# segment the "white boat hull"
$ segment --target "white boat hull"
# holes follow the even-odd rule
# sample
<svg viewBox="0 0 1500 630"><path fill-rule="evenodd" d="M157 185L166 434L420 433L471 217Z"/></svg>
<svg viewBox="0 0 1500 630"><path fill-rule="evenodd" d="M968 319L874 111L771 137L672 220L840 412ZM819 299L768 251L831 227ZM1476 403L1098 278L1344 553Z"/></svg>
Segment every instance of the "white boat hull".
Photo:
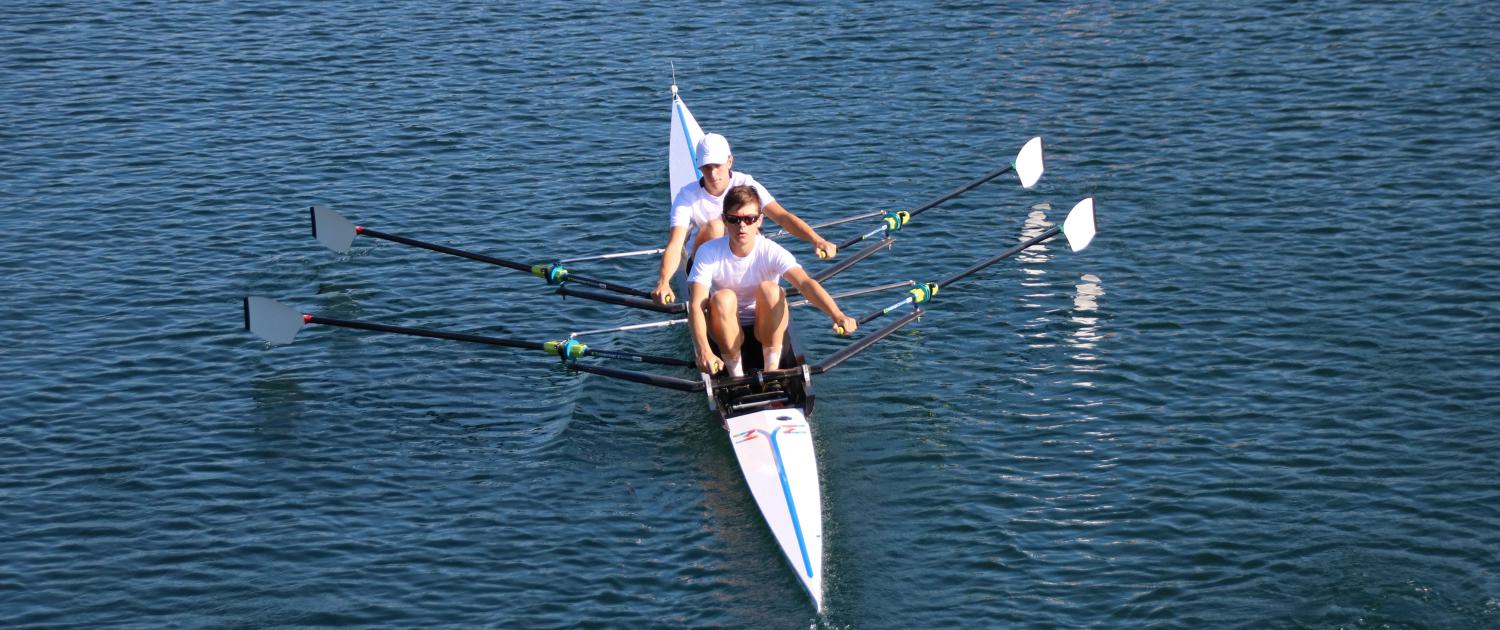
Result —
<svg viewBox="0 0 1500 630"><path fill-rule="evenodd" d="M822 562L823 558L822 510L817 463L809 423L801 410L793 408L763 410L727 419L727 427L742 472L761 512L788 561L818 609L822 610L823 588Z"/></svg>

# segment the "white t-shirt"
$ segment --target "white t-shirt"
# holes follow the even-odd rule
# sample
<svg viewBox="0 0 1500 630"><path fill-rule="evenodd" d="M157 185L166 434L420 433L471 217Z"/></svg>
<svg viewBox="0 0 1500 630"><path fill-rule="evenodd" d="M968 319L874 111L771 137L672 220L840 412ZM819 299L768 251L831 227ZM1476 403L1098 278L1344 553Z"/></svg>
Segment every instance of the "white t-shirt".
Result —
<svg viewBox="0 0 1500 630"><path fill-rule="evenodd" d="M776 202L775 198L749 174L741 172L732 172L729 183L723 194L716 196L708 195L701 185L701 179L688 185L681 190L674 201L670 217L670 228L690 227L686 245L688 257L694 255L691 248L698 231L709 222L721 218L724 197L730 187L745 185L752 186L757 192L762 208Z"/></svg>
<svg viewBox="0 0 1500 630"><path fill-rule="evenodd" d="M758 235L756 242L749 255L742 257L736 256L730 248L728 236L705 242L698 252L688 279L690 284L706 284L711 291L728 288L734 291L737 298L739 320L743 323L753 323L757 288L760 283L767 281L778 282L785 273L800 266L793 255L782 246L768 238Z"/></svg>

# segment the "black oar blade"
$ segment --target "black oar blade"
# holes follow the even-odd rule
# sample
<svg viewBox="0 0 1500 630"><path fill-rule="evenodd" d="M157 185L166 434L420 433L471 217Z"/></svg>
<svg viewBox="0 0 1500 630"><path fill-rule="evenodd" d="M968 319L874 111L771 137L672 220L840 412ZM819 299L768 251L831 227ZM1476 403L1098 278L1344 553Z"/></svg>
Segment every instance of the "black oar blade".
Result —
<svg viewBox="0 0 1500 630"><path fill-rule="evenodd" d="M1070 212L1063 224L1062 230L1068 241L1073 252L1081 251L1089 245L1096 233L1094 213L1094 199L1090 197L1078 202Z"/></svg>
<svg viewBox="0 0 1500 630"><path fill-rule="evenodd" d="M347 253L357 235L355 226L341 215L329 208L321 206L315 206L310 209L313 234L319 242L329 249L341 254Z"/></svg>
<svg viewBox="0 0 1500 630"><path fill-rule="evenodd" d="M304 324L303 315L291 308L272 299L260 297L244 297L244 309L246 329L273 344L282 345L291 343Z"/></svg>
<svg viewBox="0 0 1500 630"><path fill-rule="evenodd" d="M1029 189L1033 187L1042 175L1044 170L1044 166L1041 137L1034 137L1025 144L1017 156L1014 167L1023 188Z"/></svg>

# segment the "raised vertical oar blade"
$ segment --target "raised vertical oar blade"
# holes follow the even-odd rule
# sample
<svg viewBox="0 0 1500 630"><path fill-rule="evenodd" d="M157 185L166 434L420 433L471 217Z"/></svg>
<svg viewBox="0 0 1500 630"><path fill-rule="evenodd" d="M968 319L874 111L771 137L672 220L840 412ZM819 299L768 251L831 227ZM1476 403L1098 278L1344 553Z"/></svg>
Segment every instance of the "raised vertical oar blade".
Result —
<svg viewBox="0 0 1500 630"><path fill-rule="evenodd" d="M1095 236L1094 199L1090 197L1078 202L1070 212L1063 224L1062 230L1068 241L1072 251L1077 252L1086 248Z"/></svg>
<svg viewBox="0 0 1500 630"><path fill-rule="evenodd" d="M1028 189L1034 186L1044 172L1044 166L1041 137L1034 137L1025 144L1017 156L1014 167L1023 187Z"/></svg>
<svg viewBox="0 0 1500 630"><path fill-rule="evenodd" d="M280 345L291 343L304 324L303 315L291 308L272 299L260 297L245 297L244 308L246 329L273 344Z"/></svg>
<svg viewBox="0 0 1500 630"><path fill-rule="evenodd" d="M315 206L311 208L312 227L313 233L316 239L326 247L342 255L348 252L353 241L356 237L356 230L354 225L341 215L329 208L321 206Z"/></svg>

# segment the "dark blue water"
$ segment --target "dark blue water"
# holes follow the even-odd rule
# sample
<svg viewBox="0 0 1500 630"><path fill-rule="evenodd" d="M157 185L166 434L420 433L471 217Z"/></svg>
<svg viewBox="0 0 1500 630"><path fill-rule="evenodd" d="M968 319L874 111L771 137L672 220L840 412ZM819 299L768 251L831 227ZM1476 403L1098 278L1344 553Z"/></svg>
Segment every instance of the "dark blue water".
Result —
<svg viewBox="0 0 1500 630"><path fill-rule="evenodd" d="M585 7L574 3L383 5L376 3L47 3L0 7L0 358L0 622L7 626L1006 627L1500 628L1500 264L1495 261L1500 127L1500 11L1491 3L800 4ZM308 237L305 207L325 203L374 228L529 261L658 246L665 226L667 121L672 62L685 98L706 130L728 134L738 159L790 209L815 222L871 209L914 207L1008 161L1030 135L1046 137L1049 173L1031 192L1004 177L920 217L895 248L829 284L836 291L903 279L933 280L1058 222L1078 198L1097 197L1101 235L1081 254L1055 241L944 290L920 322L816 381L828 568L827 616L815 616L760 520L718 424L699 397L570 373L545 355L313 326L292 346L272 348L241 329L240 296L268 295L321 315L539 339L657 317L553 295L537 281L497 268L370 240L341 258ZM686 355L680 330L598 338L598 343ZM643 287L654 272L641 260L574 267ZM843 344L812 312L799 314L812 355L825 356ZM860 313L891 298L850 299Z"/></svg>

